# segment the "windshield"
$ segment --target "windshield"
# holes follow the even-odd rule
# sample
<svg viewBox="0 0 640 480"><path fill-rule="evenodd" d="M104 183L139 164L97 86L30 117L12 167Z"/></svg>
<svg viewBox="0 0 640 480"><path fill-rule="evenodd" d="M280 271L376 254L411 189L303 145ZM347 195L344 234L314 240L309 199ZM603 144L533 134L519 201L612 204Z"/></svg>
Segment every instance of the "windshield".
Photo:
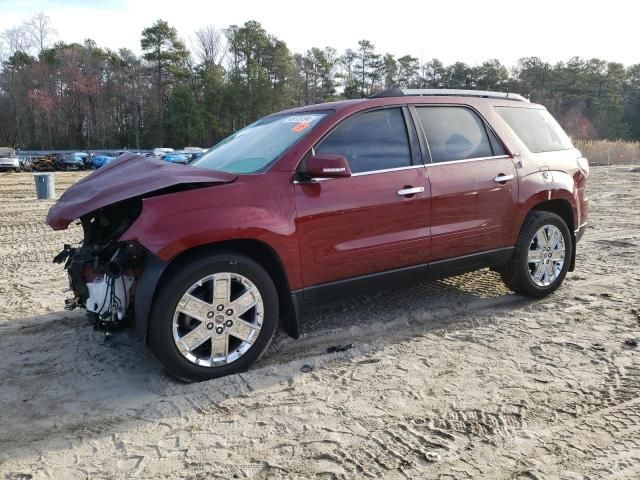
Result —
<svg viewBox="0 0 640 480"><path fill-rule="evenodd" d="M253 173L261 171L307 134L326 114L322 113L301 114L291 114L275 115L263 118L239 131L219 143L206 152L202 157L191 164L195 166L232 173Z"/></svg>

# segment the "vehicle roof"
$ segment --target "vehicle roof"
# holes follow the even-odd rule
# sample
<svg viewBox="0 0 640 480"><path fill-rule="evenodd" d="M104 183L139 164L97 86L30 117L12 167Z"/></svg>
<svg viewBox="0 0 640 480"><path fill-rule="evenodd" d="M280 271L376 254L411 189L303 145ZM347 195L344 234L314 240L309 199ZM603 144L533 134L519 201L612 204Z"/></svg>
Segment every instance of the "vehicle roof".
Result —
<svg viewBox="0 0 640 480"><path fill-rule="evenodd" d="M338 112L346 109L351 110L358 110L375 107L394 105L419 104L457 104L475 106L508 106L526 108L534 108L539 109L544 107L538 104L520 101L521 100L502 98L490 98L478 96L462 95L442 95L435 94L431 95L411 95L345 100L316 104L289 109L279 113L296 113L331 110Z"/></svg>

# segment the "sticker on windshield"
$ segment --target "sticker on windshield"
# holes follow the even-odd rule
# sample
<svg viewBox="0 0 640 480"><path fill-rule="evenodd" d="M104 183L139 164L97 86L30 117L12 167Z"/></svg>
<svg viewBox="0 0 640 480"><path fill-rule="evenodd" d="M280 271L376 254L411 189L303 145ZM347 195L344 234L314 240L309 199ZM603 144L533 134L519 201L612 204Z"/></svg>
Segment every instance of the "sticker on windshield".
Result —
<svg viewBox="0 0 640 480"><path fill-rule="evenodd" d="M291 130L294 132L300 132L309 127L309 123L297 123Z"/></svg>
<svg viewBox="0 0 640 480"><path fill-rule="evenodd" d="M315 122L319 117L319 115L291 115L293 116L288 116L282 119L282 123L286 123L307 124Z"/></svg>

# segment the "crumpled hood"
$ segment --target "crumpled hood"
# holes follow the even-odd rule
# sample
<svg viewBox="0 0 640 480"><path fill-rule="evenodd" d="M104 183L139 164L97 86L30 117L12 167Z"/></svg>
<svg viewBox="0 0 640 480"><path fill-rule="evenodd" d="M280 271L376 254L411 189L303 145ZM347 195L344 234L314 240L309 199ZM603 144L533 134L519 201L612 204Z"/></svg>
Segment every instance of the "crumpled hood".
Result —
<svg viewBox="0 0 640 480"><path fill-rule="evenodd" d="M115 203L179 184L204 183L230 183L237 179L237 175L218 171L175 164L133 153L125 153L116 160L94 172L73 185L64 192L56 203L49 210L46 221L55 230L65 229L73 221L95 210Z"/></svg>

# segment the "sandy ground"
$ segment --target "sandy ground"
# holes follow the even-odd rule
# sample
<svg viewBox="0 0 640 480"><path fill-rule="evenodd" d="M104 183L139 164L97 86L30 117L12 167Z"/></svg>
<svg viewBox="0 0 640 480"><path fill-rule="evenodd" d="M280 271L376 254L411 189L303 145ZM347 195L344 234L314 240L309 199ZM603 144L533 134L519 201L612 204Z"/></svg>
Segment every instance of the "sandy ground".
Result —
<svg viewBox="0 0 640 480"><path fill-rule="evenodd" d="M62 311L66 281L62 268L49 262L64 242L79 240L78 226L67 232L52 232L42 223L50 203L33 199L33 180L29 174L0 174L0 476L10 479L137 478L352 478L525 479L640 478L640 349L623 344L625 339L640 336L640 175L627 166L593 168L590 182L591 224L578 250L577 271L568 275L563 287L551 297L537 302L508 293L495 275L487 271L358 298L308 314L304 337L294 342L280 332L261 361L250 372L196 385L185 385L169 378L145 349L124 333L105 343L103 335L86 325L82 313ZM78 179L81 174L55 174L59 191ZM327 347L352 343L354 349L327 354Z"/></svg>

